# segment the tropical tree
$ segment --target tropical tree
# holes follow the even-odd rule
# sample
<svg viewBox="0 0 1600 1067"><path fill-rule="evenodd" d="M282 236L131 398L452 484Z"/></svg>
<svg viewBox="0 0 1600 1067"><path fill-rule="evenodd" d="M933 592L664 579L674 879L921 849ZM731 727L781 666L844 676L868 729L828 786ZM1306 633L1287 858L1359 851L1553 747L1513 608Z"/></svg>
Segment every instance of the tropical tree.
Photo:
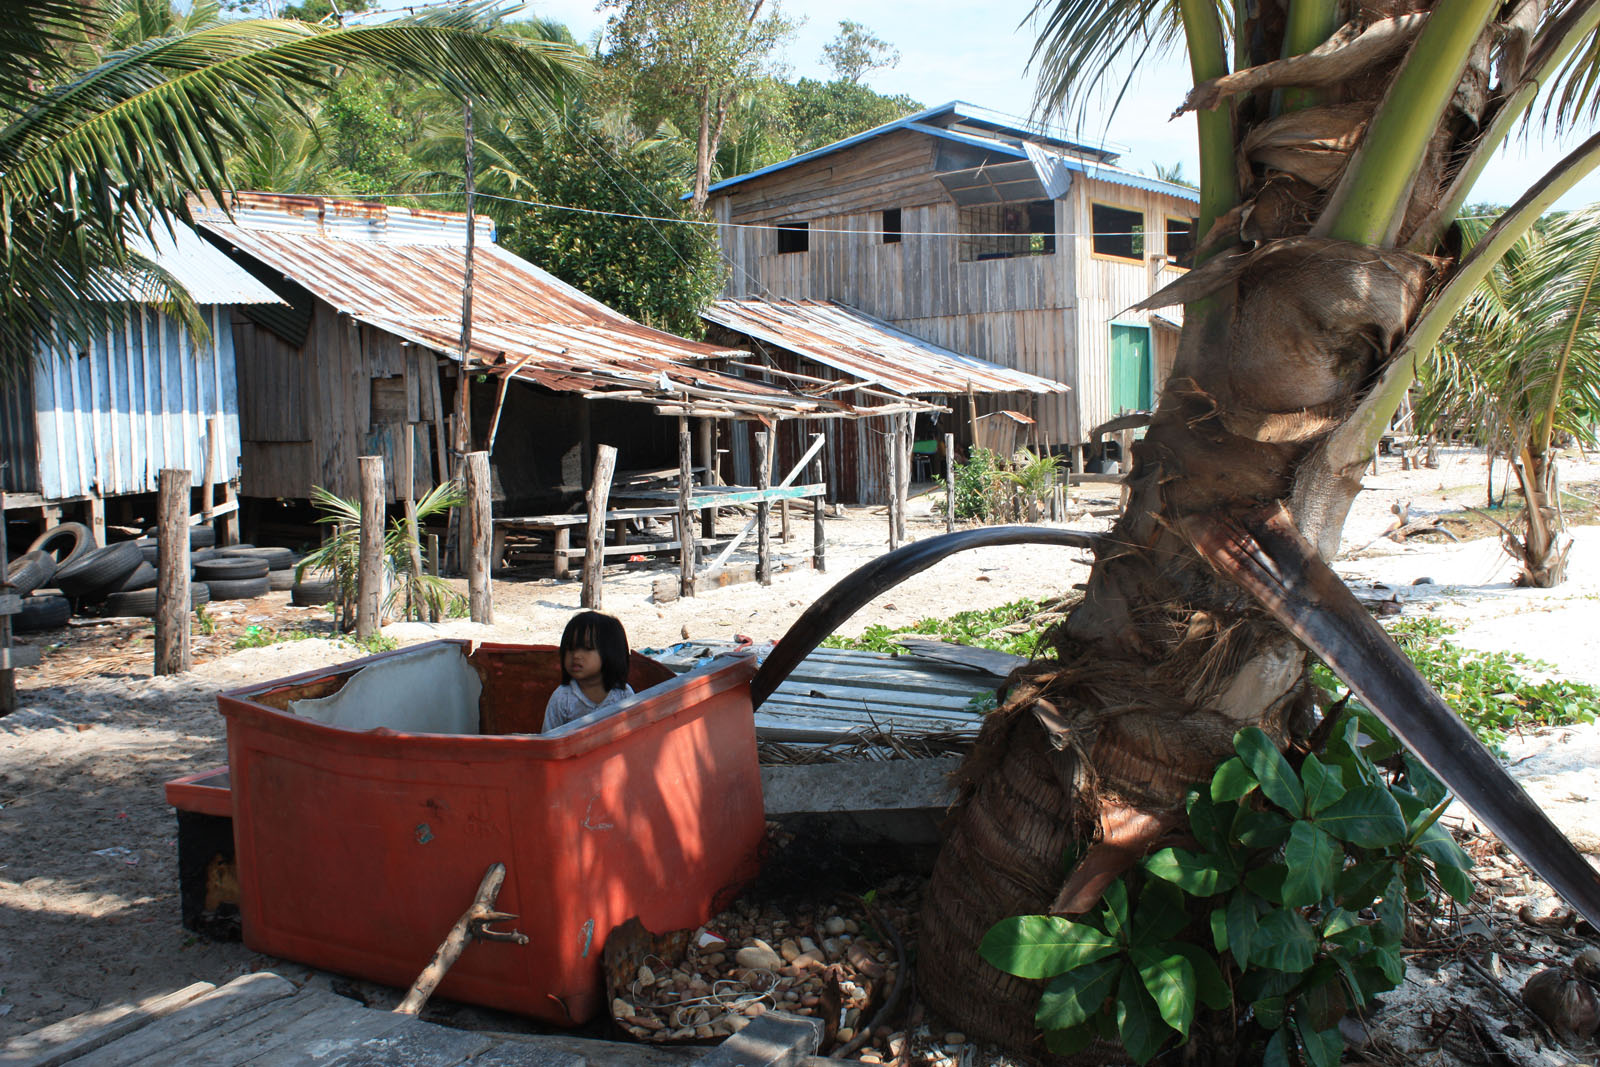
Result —
<svg viewBox="0 0 1600 1067"><path fill-rule="evenodd" d="M1591 137L1506 212L1464 255L1452 224L1479 172L1548 83L1561 83L1547 116L1556 125L1591 117L1600 5L1592 0L1422 0L1378 9L1323 0L1220 4L1215 0L1041 0L1037 60L1045 108L1072 107L1107 70L1168 44L1185 43L1195 84L1184 105L1198 112L1201 220L1197 267L1148 304L1185 304L1180 351L1144 438L1134 449L1127 508L1109 535L1088 537L1096 558L1081 601L1053 634L1054 656L1023 672L1006 706L991 715L961 773L962 800L950 819L920 927L919 988L931 1005L969 1034L1021 1048L1033 1044L1041 985L999 972L977 954L984 933L1006 916L1083 913L1168 831L1187 825L1186 796L1235 753L1235 736L1257 726L1279 747L1301 744L1313 716L1312 654L1323 660L1505 842L1590 920L1600 919L1600 879L1453 714L1328 566L1365 464L1427 353L1500 255L1600 157L1600 136Z"/></svg>
<svg viewBox="0 0 1600 1067"><path fill-rule="evenodd" d="M870 32L863 24L850 20L839 20L839 33L824 46L824 57L837 79L857 85L865 75L876 69L891 69L898 65L901 57L899 50Z"/></svg>
<svg viewBox="0 0 1600 1067"><path fill-rule="evenodd" d="M1600 289L1594 285L1600 272L1600 208L1593 207L1558 217L1527 231L1502 258L1459 312L1421 373L1416 416L1427 425L1483 427L1492 454L1510 455L1525 505L1521 530L1506 529L1506 547L1521 565L1518 584L1547 588L1563 581L1572 539L1564 533L1555 447L1564 438L1595 445L1595 419L1600 413ZM1469 239L1481 239L1489 220L1469 219L1460 228Z"/></svg>
<svg viewBox="0 0 1600 1067"><path fill-rule="evenodd" d="M31 358L37 338L55 328L70 345L83 345L102 320L103 303L126 299L130 281L181 301L182 292L137 250L137 239L189 215L189 197L200 192L222 199L232 186L228 166L234 154L262 133L258 117L281 114L282 100L307 86L327 86L333 72L357 64L439 80L453 91L530 107L553 107L574 83L583 60L566 44L487 33L503 9L482 3L378 25L331 29L288 20L244 20L187 27L181 21L151 27L157 34L83 64L84 51L106 40L124 6L105 7L76 0L8 0L0 6L0 245L0 369L12 374Z"/></svg>

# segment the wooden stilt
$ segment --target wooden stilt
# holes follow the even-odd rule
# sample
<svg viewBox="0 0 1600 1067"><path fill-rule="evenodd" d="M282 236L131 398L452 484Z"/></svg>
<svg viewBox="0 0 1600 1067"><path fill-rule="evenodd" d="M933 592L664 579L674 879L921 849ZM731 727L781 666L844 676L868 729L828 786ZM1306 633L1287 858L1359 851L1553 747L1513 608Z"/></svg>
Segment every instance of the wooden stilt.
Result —
<svg viewBox="0 0 1600 1067"><path fill-rule="evenodd" d="M891 416L885 436L886 460L887 515L889 530L889 550L894 552L899 546L899 529L896 512L899 498L898 489L899 476L898 471L899 448L898 443L898 416Z"/></svg>
<svg viewBox="0 0 1600 1067"><path fill-rule="evenodd" d="M698 562L698 548L691 505L693 482L690 430L687 415L680 415L678 420L679 460L677 532L679 540L680 584L680 595L686 597L695 596L695 574Z"/></svg>
<svg viewBox="0 0 1600 1067"><path fill-rule="evenodd" d="M616 447L601 444L597 449L593 477L588 495L587 531L580 602L583 607L597 611L602 609L602 575L604 560L605 517L617 453Z"/></svg>
<svg viewBox="0 0 1600 1067"><path fill-rule="evenodd" d="M490 469L486 450L468 453L464 467L467 499L466 526L464 533L465 555L469 592L469 610L472 621L491 625L494 619L490 553L493 535Z"/></svg>
<svg viewBox="0 0 1600 1067"><path fill-rule="evenodd" d="M421 533L418 525L414 494L415 441L411 430L408 426L401 442L399 480L404 517L409 537L409 561L412 575L420 577L423 573L421 555ZM408 593L406 608L408 619L414 612L419 621L422 616L422 605L413 605ZM437 615L437 607L430 609L430 615Z"/></svg>
<svg viewBox="0 0 1600 1067"><path fill-rule="evenodd" d="M761 585L771 585L770 502L764 499L757 504L758 561L757 566L757 578ZM757 485L760 490L770 489L771 473L769 447L769 434L763 431L755 434L757 472Z"/></svg>
<svg viewBox="0 0 1600 1067"><path fill-rule="evenodd" d="M12 660L12 618L9 610L0 610L0 718L8 715L16 710L15 672ZM5 511L6 507L4 490L0 490L0 593L9 593L9 586L4 582L9 569L9 558L5 535L6 527Z"/></svg>
<svg viewBox="0 0 1600 1067"><path fill-rule="evenodd" d="M824 519L826 496L811 498L813 517L813 547L812 564L814 569L820 573L826 571L826 544ZM812 466L813 484L824 484L824 463L820 446L825 435L813 432L810 436L812 447L818 450Z"/></svg>
<svg viewBox="0 0 1600 1067"><path fill-rule="evenodd" d="M95 545L106 545L106 520L104 499L97 494L92 494L87 498L86 505L88 524L93 534Z"/></svg>
<svg viewBox="0 0 1600 1067"><path fill-rule="evenodd" d="M954 463L954 433L945 433L944 437L945 469L945 478L947 490L946 514L946 522L947 532L954 532L955 518L955 486Z"/></svg>
<svg viewBox="0 0 1600 1067"><path fill-rule="evenodd" d="M167 675L186 672L191 668L190 633L190 565L189 516L191 471L178 469L163 469L158 475L158 555L157 610L155 618L155 675Z"/></svg>
<svg viewBox="0 0 1600 1067"><path fill-rule="evenodd" d="M383 596L385 492L383 458L379 456L358 456L361 514L359 538L356 630L358 639L364 641L381 634L381 613Z"/></svg>
<svg viewBox="0 0 1600 1067"><path fill-rule="evenodd" d="M913 417L910 413L903 413L897 417L899 425L898 442L899 447L896 490L897 500L895 512L897 540L903 544L907 542L906 523L910 482L912 449Z"/></svg>

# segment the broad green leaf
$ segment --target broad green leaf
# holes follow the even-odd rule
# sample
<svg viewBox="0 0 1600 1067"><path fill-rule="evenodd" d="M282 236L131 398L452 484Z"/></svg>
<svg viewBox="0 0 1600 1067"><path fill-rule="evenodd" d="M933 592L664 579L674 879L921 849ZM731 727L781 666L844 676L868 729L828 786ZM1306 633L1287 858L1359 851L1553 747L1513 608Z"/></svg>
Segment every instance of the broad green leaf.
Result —
<svg viewBox="0 0 1600 1067"><path fill-rule="evenodd" d="M1186 1039L1195 1012L1198 995L1196 975L1192 965L1184 955L1167 950L1171 946L1142 946L1132 949L1131 958L1134 966L1164 1021Z"/></svg>
<svg viewBox="0 0 1600 1067"><path fill-rule="evenodd" d="M1111 882L1103 894L1102 900L1107 932L1121 943L1126 943L1128 938L1129 910L1129 902L1126 882L1122 878Z"/></svg>
<svg viewBox="0 0 1600 1067"><path fill-rule="evenodd" d="M1251 957L1253 962L1265 967L1286 972L1303 972L1312 966L1318 941L1314 931L1310 925L1298 912L1281 908L1270 911L1260 919L1251 946Z"/></svg>
<svg viewBox="0 0 1600 1067"><path fill-rule="evenodd" d="M1252 1003L1251 1008L1257 1023L1264 1029L1275 1030L1282 1026L1285 1019L1286 1004L1284 996L1278 995L1259 999Z"/></svg>
<svg viewBox="0 0 1600 1067"><path fill-rule="evenodd" d="M1189 924L1188 900L1179 888L1164 881L1149 881L1142 890L1138 907L1134 914L1130 943L1136 945L1148 945L1167 941Z"/></svg>
<svg viewBox="0 0 1600 1067"><path fill-rule="evenodd" d="M1289 1040L1287 1036L1287 1029L1280 1027L1274 1032L1265 1049L1262 1062L1263 1067L1291 1067L1288 1052Z"/></svg>
<svg viewBox="0 0 1600 1067"><path fill-rule="evenodd" d="M1406 781L1412 792L1416 794L1423 803L1430 806L1438 804L1447 794L1446 787L1428 768L1409 751L1404 751L1403 756Z"/></svg>
<svg viewBox="0 0 1600 1067"><path fill-rule="evenodd" d="M1223 852L1227 846L1222 817L1232 818L1232 807L1220 811L1217 804L1208 794L1197 791L1191 792L1187 800L1187 809L1191 832L1204 851L1215 853Z"/></svg>
<svg viewBox="0 0 1600 1067"><path fill-rule="evenodd" d="M1308 816L1314 816L1346 793L1341 769L1337 766L1324 765L1314 754L1309 754L1302 766L1301 774L1306 796L1306 812Z"/></svg>
<svg viewBox="0 0 1600 1067"><path fill-rule="evenodd" d="M1344 869L1336 879L1336 897L1341 906L1353 910L1358 910L1369 905L1382 894L1392 874L1393 866L1391 861L1379 859L1362 861Z"/></svg>
<svg viewBox="0 0 1600 1067"><path fill-rule="evenodd" d="M1220 869L1221 859L1213 854L1196 854L1183 849L1165 848L1146 858L1143 866L1152 875L1176 886L1192 896L1207 897L1229 890L1237 883L1237 877Z"/></svg>
<svg viewBox="0 0 1600 1067"><path fill-rule="evenodd" d="M1265 732L1256 727L1246 727L1235 734L1234 743L1240 757L1260 784L1263 794L1272 802L1293 815L1303 814L1305 807L1305 794L1300 781L1285 758Z"/></svg>
<svg viewBox="0 0 1600 1067"><path fill-rule="evenodd" d="M1049 978L1112 954L1118 950L1118 941L1093 927L1054 916L1031 915L1008 918L997 923L985 934L979 949L981 957L999 970L1025 978L1036 979Z"/></svg>
<svg viewBox="0 0 1600 1067"><path fill-rule="evenodd" d="M1283 905L1290 907L1302 907L1318 903L1331 892L1343 851L1334 839L1310 821L1298 820L1292 826L1284 854L1287 871L1283 887Z"/></svg>
<svg viewBox="0 0 1600 1067"><path fill-rule="evenodd" d="M1306 1054L1310 1067L1336 1067L1340 1063L1345 1041L1336 1026L1322 1030L1317 1030L1308 1025L1302 1025L1297 1018L1295 1025Z"/></svg>
<svg viewBox="0 0 1600 1067"><path fill-rule="evenodd" d="M1124 962L1119 958L1107 958L1093 961L1059 975L1052 979L1041 995L1035 1018L1036 1023L1043 1030L1064 1030L1080 1025L1098 1013L1124 970Z"/></svg>
<svg viewBox="0 0 1600 1067"><path fill-rule="evenodd" d="M1416 850L1432 862L1435 875L1445 890L1457 901L1464 904L1470 901L1473 890L1473 883L1470 873L1472 866L1471 858L1459 846L1445 829L1436 824L1428 827L1416 845Z"/></svg>
<svg viewBox="0 0 1600 1067"><path fill-rule="evenodd" d="M1271 863L1248 872L1244 878L1244 885L1257 895L1274 904L1281 904L1283 897L1283 886L1288 873L1287 868L1281 863Z"/></svg>
<svg viewBox="0 0 1600 1067"><path fill-rule="evenodd" d="M1362 925L1356 913L1341 907L1332 907L1325 911L1320 925L1322 937L1326 939L1334 938L1348 930L1359 929Z"/></svg>
<svg viewBox="0 0 1600 1067"><path fill-rule="evenodd" d="M1287 841L1290 819L1275 811L1259 811L1241 807L1234 819L1231 831L1236 841L1248 849L1276 849Z"/></svg>
<svg viewBox="0 0 1600 1067"><path fill-rule="evenodd" d="M1094 1027L1086 1024L1066 1029L1049 1030L1044 1032L1044 1044L1049 1051L1059 1056L1070 1056L1079 1053L1093 1042L1097 1035Z"/></svg>
<svg viewBox="0 0 1600 1067"><path fill-rule="evenodd" d="M1259 911L1254 895L1241 890L1234 893L1230 898L1227 906L1226 925L1229 950L1241 971L1253 962L1252 952L1259 921Z"/></svg>
<svg viewBox="0 0 1600 1067"><path fill-rule="evenodd" d="M1395 988L1404 979L1405 964L1397 946L1378 946L1372 954L1372 960L1389 984L1389 988Z"/></svg>
<svg viewBox="0 0 1600 1067"><path fill-rule="evenodd" d="M1212 935L1213 945L1216 952L1220 953L1229 950L1229 942L1227 922L1227 905L1211 909L1209 916L1209 924Z"/></svg>
<svg viewBox="0 0 1600 1067"><path fill-rule="evenodd" d="M1187 959L1194 973L1199 1000L1214 1011L1228 1007L1232 1000L1232 995L1215 957L1201 946L1186 942L1175 942L1170 945L1171 949Z"/></svg>
<svg viewBox="0 0 1600 1067"><path fill-rule="evenodd" d="M1127 969L1122 972L1116 995L1116 1014L1118 1033L1125 1049L1136 1062L1144 1064L1154 1057L1172 1035L1173 1029L1163 1019L1158 1008L1135 971Z"/></svg>
<svg viewBox="0 0 1600 1067"><path fill-rule="evenodd" d="M1383 848L1397 844L1404 840L1407 830L1406 822L1396 801L1385 788L1371 785L1362 785L1349 789L1342 798L1321 812L1315 820L1318 826L1339 839L1362 847Z"/></svg>
<svg viewBox="0 0 1600 1067"><path fill-rule="evenodd" d="M1323 958L1306 974L1295 1012L1296 1022L1305 1028L1320 1030L1335 1026L1348 1010L1349 1002L1340 979L1339 966L1333 959Z"/></svg>
<svg viewBox="0 0 1600 1067"><path fill-rule="evenodd" d="M1240 758L1235 757L1227 760L1220 765L1215 772L1211 783L1210 794L1214 802L1221 803L1238 800L1256 788L1259 783Z"/></svg>

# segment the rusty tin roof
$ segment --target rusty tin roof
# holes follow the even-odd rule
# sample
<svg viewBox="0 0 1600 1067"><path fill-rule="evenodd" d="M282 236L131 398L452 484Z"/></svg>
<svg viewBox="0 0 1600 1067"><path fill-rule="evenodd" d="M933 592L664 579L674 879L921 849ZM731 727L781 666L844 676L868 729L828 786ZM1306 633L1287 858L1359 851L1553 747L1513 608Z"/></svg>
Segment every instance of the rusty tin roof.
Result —
<svg viewBox="0 0 1600 1067"><path fill-rule="evenodd" d="M1068 385L950 350L900 330L889 323L844 304L830 301L738 300L723 299L701 313L704 319L861 379L862 383L902 396L965 393L1068 393Z"/></svg>
<svg viewBox="0 0 1600 1067"><path fill-rule="evenodd" d="M682 338L638 323L496 245L488 218L479 216L474 254L471 359L489 370L563 392L653 404L660 412L733 417L822 417L854 414L849 407L711 370L697 362L745 353ZM196 223L214 236L293 280L342 313L452 358L458 357L465 258L466 215L294 195L235 193L230 216L214 206L197 206Z"/></svg>

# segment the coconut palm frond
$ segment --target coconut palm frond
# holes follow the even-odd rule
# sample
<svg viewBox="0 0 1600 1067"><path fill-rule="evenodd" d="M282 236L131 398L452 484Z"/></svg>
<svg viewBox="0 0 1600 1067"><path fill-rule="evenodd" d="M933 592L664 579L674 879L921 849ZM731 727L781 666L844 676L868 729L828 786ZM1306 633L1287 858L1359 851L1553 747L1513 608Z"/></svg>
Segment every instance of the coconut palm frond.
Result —
<svg viewBox="0 0 1600 1067"><path fill-rule="evenodd" d="M1166 55L1184 43L1183 22L1176 0L1037 0L1028 18L1040 26L1028 66L1037 76L1036 112L1044 114L1073 109L1082 110L1092 92L1104 88L1112 70L1129 71L1117 90L1119 101L1141 60ZM1231 4L1218 0L1224 26L1233 25Z"/></svg>

